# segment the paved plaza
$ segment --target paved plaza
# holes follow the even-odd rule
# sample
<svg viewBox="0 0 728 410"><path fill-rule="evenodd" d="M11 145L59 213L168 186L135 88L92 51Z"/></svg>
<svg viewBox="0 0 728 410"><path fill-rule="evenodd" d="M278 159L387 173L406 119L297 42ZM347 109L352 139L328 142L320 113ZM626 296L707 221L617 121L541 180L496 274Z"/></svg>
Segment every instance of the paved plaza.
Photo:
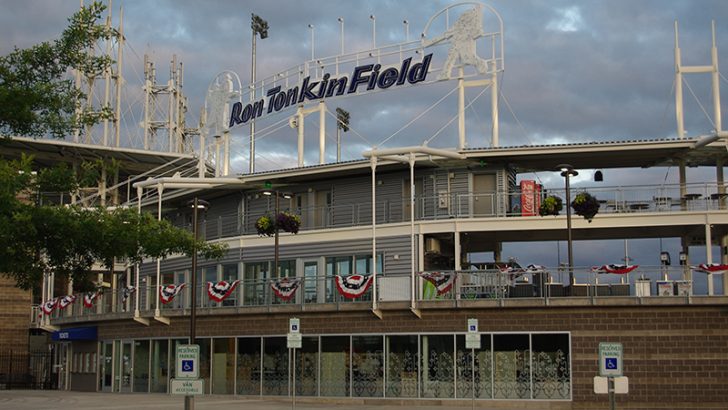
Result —
<svg viewBox="0 0 728 410"><path fill-rule="evenodd" d="M92 393L38 390L1 390L0 395L0 410L50 410L67 409L82 410L101 409L105 410L150 409L183 409L184 400L182 396L172 396L164 394L138 394ZM430 402L426 401L406 401L348 400L313 400L305 398L296 402L295 408L305 410L323 409L400 410L413 407L426 410L468 409L473 404L469 401ZM292 409L291 400L283 398L279 399L249 398L223 395L196 397L195 410L221 410L242 409L285 410ZM539 403L478 401L475 408L505 410L548 409L571 409L571 402Z"/></svg>

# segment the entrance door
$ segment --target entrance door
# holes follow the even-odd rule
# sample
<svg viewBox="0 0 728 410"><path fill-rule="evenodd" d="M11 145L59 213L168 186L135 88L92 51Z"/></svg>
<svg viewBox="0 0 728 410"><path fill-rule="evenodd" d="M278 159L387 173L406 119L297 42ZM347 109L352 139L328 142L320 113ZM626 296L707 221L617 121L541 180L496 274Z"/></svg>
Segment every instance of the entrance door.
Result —
<svg viewBox="0 0 728 410"><path fill-rule="evenodd" d="M319 303L317 294L321 293L317 291L319 286L318 269L318 260L311 260L309 261L304 261L304 303Z"/></svg>
<svg viewBox="0 0 728 410"><path fill-rule="evenodd" d="M70 386L69 379L69 364L70 362L69 357L71 353L71 347L69 342L64 342L55 344L53 359L53 369L56 376L57 390L68 390Z"/></svg>
<svg viewBox="0 0 728 410"><path fill-rule="evenodd" d="M99 370L100 379L99 388L100 391L108 392L112 392L113 370L113 342L102 342L101 347Z"/></svg>
<svg viewBox="0 0 728 410"><path fill-rule="evenodd" d="M118 388L119 388L118 392L132 392L133 353L133 341L122 341L118 352L117 373L116 377L119 382Z"/></svg>
<svg viewBox="0 0 728 410"><path fill-rule="evenodd" d="M488 216L492 216L495 214L496 192L496 174L473 174L473 216L479 217Z"/></svg>

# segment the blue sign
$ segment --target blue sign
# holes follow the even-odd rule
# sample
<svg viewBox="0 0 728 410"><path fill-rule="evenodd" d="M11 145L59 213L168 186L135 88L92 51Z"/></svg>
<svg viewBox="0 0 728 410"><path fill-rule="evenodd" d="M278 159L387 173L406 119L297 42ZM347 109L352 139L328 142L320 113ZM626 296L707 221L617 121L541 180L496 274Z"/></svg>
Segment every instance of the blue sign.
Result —
<svg viewBox="0 0 728 410"><path fill-rule="evenodd" d="M426 80L432 57L431 53L423 57L422 61L412 64L412 57L403 60L400 68L392 67L384 67L380 64L368 64L355 67L351 76L343 75L335 78L329 73L325 73L319 81L311 81L311 75L304 78L301 85L284 90L279 85L266 91L267 104L265 98L251 102L244 106L242 102L235 102L231 108L229 127L246 123L251 120L273 112L277 112L289 106L296 106L307 101L313 101L346 94L356 93L360 87L369 91L407 84L415 84Z"/></svg>
<svg viewBox="0 0 728 410"><path fill-rule="evenodd" d="M52 341L93 341L97 340L97 327L81 327L77 328L70 328L52 332Z"/></svg>
<svg viewBox="0 0 728 410"><path fill-rule="evenodd" d="M182 370L185 372L193 372L194 370L194 361L192 360L182 360Z"/></svg>
<svg viewBox="0 0 728 410"><path fill-rule="evenodd" d="M615 357L606 357L605 360L605 368L608 369L617 369L618 367L618 359Z"/></svg>

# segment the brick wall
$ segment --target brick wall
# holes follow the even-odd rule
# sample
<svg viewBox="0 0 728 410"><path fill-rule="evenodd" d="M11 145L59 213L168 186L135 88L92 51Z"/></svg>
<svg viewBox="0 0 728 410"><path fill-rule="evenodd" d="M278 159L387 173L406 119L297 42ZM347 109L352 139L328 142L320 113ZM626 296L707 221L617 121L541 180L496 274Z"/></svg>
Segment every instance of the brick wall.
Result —
<svg viewBox="0 0 728 410"><path fill-rule="evenodd" d="M621 342L624 347L624 372L629 378L629 395L618 397L618 408L657 409L728 408L728 309L724 306L688 306L676 307L646 306L618 307L550 307L519 309L424 309L421 320L408 311L384 311L384 319L379 319L368 310L341 312L267 314L198 316L197 335L203 336L284 335L288 329L288 318L295 316L301 318L301 330L305 334L465 332L468 317L478 318L480 332L571 331L572 350L573 409L608 408L607 395L594 395L592 378L597 374L598 342ZM112 322L99 325L99 339L147 337L185 337L190 329L187 317L176 317L169 327L153 320L149 328L130 321Z"/></svg>
<svg viewBox="0 0 728 410"><path fill-rule="evenodd" d="M0 276L0 352L5 352L11 350L17 352L28 351L29 330L31 298L30 292L21 290L14 286L15 281L4 276Z"/></svg>

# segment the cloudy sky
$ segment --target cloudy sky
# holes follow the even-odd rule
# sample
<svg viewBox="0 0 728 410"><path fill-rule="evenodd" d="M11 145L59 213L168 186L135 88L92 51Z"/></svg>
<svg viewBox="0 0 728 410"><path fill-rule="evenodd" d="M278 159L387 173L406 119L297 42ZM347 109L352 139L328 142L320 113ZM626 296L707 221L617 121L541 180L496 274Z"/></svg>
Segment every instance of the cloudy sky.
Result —
<svg viewBox="0 0 728 410"><path fill-rule="evenodd" d="M675 137L673 22L678 19L684 64L703 65L710 62L710 23L715 19L721 67L728 67L728 2L724 0L654 0L566 1L496 0L488 3L500 13L504 21L506 70L501 77L501 146L591 141L595 140ZM115 22L120 5L124 7L127 42L124 71L131 105L138 106L143 54L148 53L157 66L158 82L168 81L168 62L175 54L185 65L184 89L190 101L189 124L197 123L207 87L216 74L224 70L236 71L245 82L250 78L251 50L250 15L255 12L270 23L269 38L258 42L258 78L304 63L311 57L311 32L307 25L314 25L315 58L337 55L340 44L338 16L344 19L346 52L367 50L372 44L372 15L376 16L376 45L396 44L405 41L405 18L409 23L410 38L416 38L432 15L452 3L441 1L405 0L336 1L326 0L207 1L189 0L116 0L112 3ZM339 106L352 112L352 132L345 134L343 160L361 158L362 151L383 141L456 87L454 82L384 92L370 96L330 100L329 111ZM0 0L0 54L58 37L78 5L78 0ZM686 76L689 87L685 89L687 135L701 135L713 129L700 107L712 113L708 75ZM258 170L290 166L295 160L295 131L285 127L258 141ZM455 94L388 142L384 146L421 144L454 115ZM486 147L490 144L489 105L487 94L474 102L468 113L468 140L471 147ZM233 132L233 172L248 172L247 126ZM306 164L317 163L317 124L306 120ZM430 145L451 148L457 145L457 122L453 122ZM327 160L335 159L333 120L328 122ZM131 114L126 133L140 135L138 114ZM649 171L646 175L658 183L666 179L665 169ZM586 183L592 175L586 171L575 184ZM614 185L625 179L617 173L610 176ZM546 172L544 182L562 183ZM676 181L676 170L670 170L669 181ZM478 93L470 93L468 103L474 100Z"/></svg>

